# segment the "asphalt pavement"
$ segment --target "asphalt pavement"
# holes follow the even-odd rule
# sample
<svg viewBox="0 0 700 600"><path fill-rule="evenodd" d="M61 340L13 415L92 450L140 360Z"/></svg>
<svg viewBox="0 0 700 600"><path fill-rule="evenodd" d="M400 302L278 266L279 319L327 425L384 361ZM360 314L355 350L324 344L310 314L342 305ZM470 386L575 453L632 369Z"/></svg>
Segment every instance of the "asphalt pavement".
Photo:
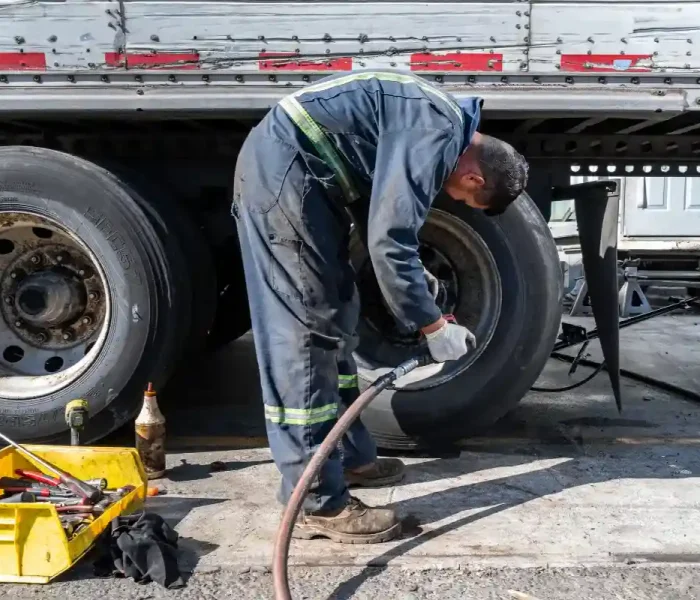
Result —
<svg viewBox="0 0 700 600"><path fill-rule="evenodd" d="M700 496L696 479L700 473L700 405L630 380L623 380L624 413L618 415L605 373L584 386L562 394L531 393L513 413L486 434L439 453L407 456L407 480L390 489L357 491L357 495L369 504L394 506L406 523L400 540L375 546L341 546L322 541L294 541L291 551L291 578L295 599L366 599L641 600L700 599ZM271 548L281 508L273 501L278 477L265 443L250 339L244 339L183 374L163 397L169 422L168 476L158 483L165 493L148 501L148 508L163 515L180 533L181 568L188 581L185 589L173 591L129 581L95 579L88 560L49 586L1 586L0 597L87 600L167 598L200 599L271 599ZM700 389L700 318L684 315L655 320L623 333L623 365L696 391ZM566 364L551 360L538 385L555 386L570 382ZM582 367L573 378L583 377L591 371Z"/></svg>

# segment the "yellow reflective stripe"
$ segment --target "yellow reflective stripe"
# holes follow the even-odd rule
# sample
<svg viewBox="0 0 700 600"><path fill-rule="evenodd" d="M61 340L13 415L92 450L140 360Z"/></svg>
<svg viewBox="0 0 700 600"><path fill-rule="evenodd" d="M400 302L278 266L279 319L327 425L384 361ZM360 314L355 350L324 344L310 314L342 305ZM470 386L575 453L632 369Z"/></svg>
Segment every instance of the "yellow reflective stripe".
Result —
<svg viewBox="0 0 700 600"><path fill-rule="evenodd" d="M276 424L295 425L305 426L306 425L312 425L335 420L337 416L335 412L327 414L329 415L315 417L295 418L280 416L265 416L266 420Z"/></svg>
<svg viewBox="0 0 700 600"><path fill-rule="evenodd" d="M356 388L358 385L358 379L357 375L339 375L339 388L341 389Z"/></svg>
<svg viewBox="0 0 700 600"><path fill-rule="evenodd" d="M311 93L319 91L324 91L356 81L375 79L382 81L389 81L404 84L415 84L427 93L432 94L436 96L448 104L457 115L461 122L463 122L463 114L459 105L450 97L440 90L429 84L418 76L406 74L366 71L368 72L360 72L328 81L310 85L303 88L292 94L292 96L297 97L306 93Z"/></svg>
<svg viewBox="0 0 700 600"><path fill-rule="evenodd" d="M337 403L332 403L319 407L307 409L299 408L290 408L265 405L264 407L265 413L273 415L286 414L297 416L311 415L315 415L329 411L337 411L338 406Z"/></svg>
<svg viewBox="0 0 700 600"><path fill-rule="evenodd" d="M359 193L355 190L350 177L340 156L333 145L323 131L296 99L292 96L287 96L281 101L280 105L316 148L321 156L328 164L335 174L348 204L359 198Z"/></svg>

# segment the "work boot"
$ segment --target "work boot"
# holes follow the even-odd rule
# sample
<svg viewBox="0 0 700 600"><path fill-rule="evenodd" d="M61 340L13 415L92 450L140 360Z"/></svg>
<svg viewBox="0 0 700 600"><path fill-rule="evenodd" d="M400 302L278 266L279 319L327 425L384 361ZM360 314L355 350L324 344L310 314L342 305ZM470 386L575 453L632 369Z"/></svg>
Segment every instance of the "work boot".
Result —
<svg viewBox="0 0 700 600"><path fill-rule="evenodd" d="M338 543L357 544L369 544L389 541L400 534L401 525L393 509L372 508L365 505L358 499L351 497L347 505L337 510L331 511L321 511L310 513L302 511L297 520L293 533L293 537L308 540L319 537L326 538Z"/></svg>
<svg viewBox="0 0 700 600"><path fill-rule="evenodd" d="M388 486L398 483L404 478L405 472L404 464L399 459L385 458L380 458L370 465L365 466L358 469L346 469L344 472L345 480L348 487L362 487L371 488Z"/></svg>

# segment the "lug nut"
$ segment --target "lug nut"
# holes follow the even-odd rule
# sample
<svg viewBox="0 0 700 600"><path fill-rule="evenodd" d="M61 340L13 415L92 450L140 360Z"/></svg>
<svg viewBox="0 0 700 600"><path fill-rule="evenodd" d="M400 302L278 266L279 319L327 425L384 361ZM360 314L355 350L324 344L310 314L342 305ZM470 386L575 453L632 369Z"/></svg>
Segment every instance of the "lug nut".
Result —
<svg viewBox="0 0 700 600"><path fill-rule="evenodd" d="M6 296L4 302L8 305L12 305L14 300L13 299L11 296Z"/></svg>
<svg viewBox="0 0 700 600"><path fill-rule="evenodd" d="M17 328L21 328L23 324L21 320L16 320L14 323L14 324Z"/></svg>
<svg viewBox="0 0 700 600"><path fill-rule="evenodd" d="M84 316L81 320L82 324L86 325L90 325L92 322L92 318L89 316Z"/></svg>
<svg viewBox="0 0 700 600"><path fill-rule="evenodd" d="M30 260L31 262L31 263L35 264L35 265L40 263L41 261L41 259L39 255L33 255Z"/></svg>
<svg viewBox="0 0 700 600"><path fill-rule="evenodd" d="M100 297L99 296L98 292L93 292L95 291L88 293L88 298L91 300L96 300Z"/></svg>
<svg viewBox="0 0 700 600"><path fill-rule="evenodd" d="M45 333L41 332L40 332L36 334L35 339L38 343L44 343L48 341L48 337Z"/></svg>
<svg viewBox="0 0 700 600"><path fill-rule="evenodd" d="M62 333L62 339L65 341L70 341L73 337L73 333L70 331L67 330Z"/></svg>
<svg viewBox="0 0 700 600"><path fill-rule="evenodd" d="M67 261L69 257L67 253L63 252L60 252L56 257L56 261L60 263L63 262Z"/></svg>

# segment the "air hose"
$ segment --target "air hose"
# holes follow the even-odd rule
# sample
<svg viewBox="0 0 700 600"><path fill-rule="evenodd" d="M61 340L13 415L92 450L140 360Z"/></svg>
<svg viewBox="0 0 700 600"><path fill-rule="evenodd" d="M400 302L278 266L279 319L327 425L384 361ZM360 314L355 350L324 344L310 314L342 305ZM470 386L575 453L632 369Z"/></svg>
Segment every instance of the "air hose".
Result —
<svg viewBox="0 0 700 600"><path fill-rule="evenodd" d="M408 360L376 380L356 399L338 420L309 462L292 493L288 502L278 529L273 554L273 577L275 600L292 600L288 582L288 556L292 532L303 502L313 482L317 477L323 465L344 435L366 407L378 394L399 379L420 366L424 366L433 361L429 356L425 356Z"/></svg>

